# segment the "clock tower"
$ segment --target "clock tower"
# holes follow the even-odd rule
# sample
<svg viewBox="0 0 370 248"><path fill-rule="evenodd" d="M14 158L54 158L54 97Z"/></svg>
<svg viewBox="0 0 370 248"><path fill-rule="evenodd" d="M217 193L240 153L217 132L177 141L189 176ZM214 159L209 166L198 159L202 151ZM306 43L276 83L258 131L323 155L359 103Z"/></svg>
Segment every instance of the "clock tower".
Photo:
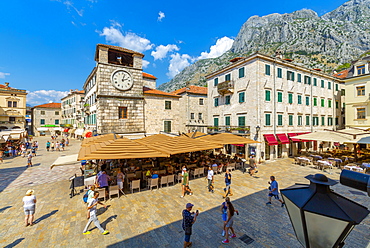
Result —
<svg viewBox="0 0 370 248"><path fill-rule="evenodd" d="M95 130L100 134L113 132L118 133L140 133L145 132L144 127L144 106L143 87L142 62L143 54L124 48L110 45L98 44L96 48L95 58L96 66L90 74L84 85L85 93L85 112L89 129Z"/></svg>

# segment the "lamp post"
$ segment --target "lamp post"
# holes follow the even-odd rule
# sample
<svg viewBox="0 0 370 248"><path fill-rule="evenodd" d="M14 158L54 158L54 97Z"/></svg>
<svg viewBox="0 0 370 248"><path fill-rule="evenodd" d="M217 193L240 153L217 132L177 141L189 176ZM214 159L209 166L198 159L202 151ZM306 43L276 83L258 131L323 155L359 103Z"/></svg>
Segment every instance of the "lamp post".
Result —
<svg viewBox="0 0 370 248"><path fill-rule="evenodd" d="M335 248L344 246L344 241L352 230L354 226L358 224L369 214L369 210L365 207L350 200L332 191L329 187L338 183L322 174L317 174L304 177L310 180L310 185L297 185L281 190L281 193L297 238L302 245L307 248L327 248L331 247Z"/></svg>

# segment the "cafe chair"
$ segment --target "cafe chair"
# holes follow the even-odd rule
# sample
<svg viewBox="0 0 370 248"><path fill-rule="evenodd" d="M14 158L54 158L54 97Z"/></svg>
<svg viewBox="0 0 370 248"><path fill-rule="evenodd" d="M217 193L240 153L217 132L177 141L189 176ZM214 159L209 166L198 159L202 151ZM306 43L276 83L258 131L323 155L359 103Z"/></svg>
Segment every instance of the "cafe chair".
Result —
<svg viewBox="0 0 370 248"><path fill-rule="evenodd" d="M194 179L198 174L198 168L194 168L196 169L190 171L190 175L193 176Z"/></svg>
<svg viewBox="0 0 370 248"><path fill-rule="evenodd" d="M112 185L114 186L110 186L109 189L109 196L110 200L112 195L117 195L119 198L119 186L117 185Z"/></svg>
<svg viewBox="0 0 370 248"><path fill-rule="evenodd" d="M180 173L178 173L176 179L177 183L183 182L182 181L182 174Z"/></svg>
<svg viewBox="0 0 370 248"><path fill-rule="evenodd" d="M161 189L163 186L163 184L166 184L167 186L168 182L168 177L166 176L162 176L160 179Z"/></svg>
<svg viewBox="0 0 370 248"><path fill-rule="evenodd" d="M171 182L174 186L175 175L171 175L167 176L167 187Z"/></svg>
<svg viewBox="0 0 370 248"><path fill-rule="evenodd" d="M132 194L134 190L137 189L138 189L140 193L140 179L136 180L131 181L130 188Z"/></svg>
<svg viewBox="0 0 370 248"><path fill-rule="evenodd" d="M198 175L200 176L204 176L205 175L204 171L204 167L200 168L198 170Z"/></svg>
<svg viewBox="0 0 370 248"><path fill-rule="evenodd" d="M99 194L99 199L104 198L104 201L106 201L106 193L105 188L99 188L94 191L97 191Z"/></svg>
<svg viewBox="0 0 370 248"><path fill-rule="evenodd" d="M148 188L150 188L152 190L153 187L157 187L158 190L158 179L160 178L156 178L154 179L150 179L149 181Z"/></svg>

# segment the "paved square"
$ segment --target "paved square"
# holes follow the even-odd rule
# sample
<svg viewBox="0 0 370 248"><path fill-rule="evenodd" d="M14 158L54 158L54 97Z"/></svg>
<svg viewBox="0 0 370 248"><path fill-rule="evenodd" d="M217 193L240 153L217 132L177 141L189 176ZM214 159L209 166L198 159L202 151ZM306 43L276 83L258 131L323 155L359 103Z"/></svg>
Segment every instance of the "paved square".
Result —
<svg viewBox="0 0 370 248"><path fill-rule="evenodd" d="M280 187L285 188L297 182L308 183L304 176L321 172L316 169L292 164L292 160L287 158L259 165L259 172L256 179L238 171L233 172L232 186L235 195L230 198L241 214L237 216L234 226L238 238L245 233L255 241L248 245L237 238L231 240L229 245L222 244L221 230L222 226L221 213L219 207L223 200L222 196L224 185L223 175L215 175L215 194L209 193L206 188L207 183L203 177L189 181L194 195L180 198L180 188L179 184L151 191L145 190L140 192L107 200L108 209L99 208L98 217L103 227L110 231L109 235L103 236L92 223L90 235L82 235L82 231L87 222L86 215L86 208L82 200L83 192L73 198L69 198L69 177L75 173L80 174L77 164L49 169L51 163L61 154L68 155L78 153L79 142L73 140L65 152L45 152L46 137L38 138L40 145L38 155L33 161L36 167L25 169L26 159L19 157L5 160L0 166L0 217L2 224L0 231L0 247L7 247L182 247L184 234L181 227L181 213L187 202L191 202L201 211L197 221L194 225L192 239L194 247L301 247L296 239L285 208L281 208L277 200L270 206L266 206L269 175L275 175ZM370 224L370 217L367 217L360 225L356 226L347 239L345 247L366 247L370 240L369 230ZM28 188L34 189L38 201L36 207L36 226L24 227L24 219L22 198ZM332 189L369 208L370 200L365 193L338 184ZM334 170L332 174L323 173L333 179L339 179L340 170Z"/></svg>

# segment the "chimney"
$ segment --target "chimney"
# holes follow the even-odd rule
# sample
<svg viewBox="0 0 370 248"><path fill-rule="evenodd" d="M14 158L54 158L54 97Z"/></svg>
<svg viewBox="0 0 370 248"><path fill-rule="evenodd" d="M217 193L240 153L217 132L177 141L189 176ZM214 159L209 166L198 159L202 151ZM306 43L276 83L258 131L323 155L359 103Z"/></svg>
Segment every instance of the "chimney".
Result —
<svg viewBox="0 0 370 248"><path fill-rule="evenodd" d="M283 59L282 51L279 49L277 51L276 49L275 56L275 57L279 59Z"/></svg>

